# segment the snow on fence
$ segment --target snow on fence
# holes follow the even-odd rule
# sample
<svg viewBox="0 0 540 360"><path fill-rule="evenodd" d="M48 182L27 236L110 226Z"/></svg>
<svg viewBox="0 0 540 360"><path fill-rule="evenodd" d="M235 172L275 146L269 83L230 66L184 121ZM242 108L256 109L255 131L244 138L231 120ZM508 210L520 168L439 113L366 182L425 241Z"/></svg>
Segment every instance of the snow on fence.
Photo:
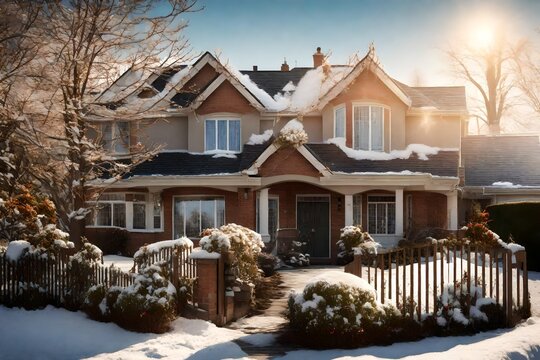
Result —
<svg viewBox="0 0 540 360"><path fill-rule="evenodd" d="M16 261L12 261L4 254L0 256L0 303L11 306L20 306L22 302L27 301L21 297L38 296L40 303L46 303L61 307L67 295L76 292L84 292L88 289L79 289L80 285L76 274L68 270L69 259L73 251L63 250L46 256L40 253L32 254L27 254ZM87 282L94 284L104 284L108 286L130 286L134 279L131 273L126 273L115 267L106 267L100 264L93 264Z"/></svg>
<svg viewBox="0 0 540 360"><path fill-rule="evenodd" d="M434 243L405 248L382 250L377 255L365 254L355 254L353 262L346 265L345 271L366 279L375 287L379 301L392 303L409 315L420 319L424 314L437 313L439 300L448 286L453 287L454 294L462 281L467 290L467 307L471 306L471 293L492 298L503 307L507 323L511 325L515 312L530 308L528 289L526 254L524 250L514 252L502 247L488 249L468 244L446 244Z"/></svg>
<svg viewBox="0 0 540 360"><path fill-rule="evenodd" d="M192 259L188 256L192 253L193 247L191 246L176 245L169 247L160 247L155 251L150 250L144 260L144 265L151 265L155 263L165 261L171 277L171 281L176 287L176 283L172 280L182 277L193 279L197 278L197 268L196 259ZM134 259L134 271L138 272L139 268L139 264ZM139 251L135 254L136 258Z"/></svg>

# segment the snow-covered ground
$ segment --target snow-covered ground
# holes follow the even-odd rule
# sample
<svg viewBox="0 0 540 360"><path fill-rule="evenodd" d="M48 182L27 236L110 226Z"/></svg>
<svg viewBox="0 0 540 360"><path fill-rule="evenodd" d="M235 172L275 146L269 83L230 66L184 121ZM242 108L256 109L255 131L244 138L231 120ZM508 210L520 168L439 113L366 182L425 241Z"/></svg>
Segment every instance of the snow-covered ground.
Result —
<svg viewBox="0 0 540 360"><path fill-rule="evenodd" d="M126 272L129 272L132 267L133 267L134 263L134 261L132 257L127 257L115 255L105 255L104 257L103 255L103 260L104 266L110 267L113 263L115 267L117 267Z"/></svg>
<svg viewBox="0 0 540 360"><path fill-rule="evenodd" d="M192 359L206 359L243 358L247 356L233 340L240 339L251 344L270 345L275 340L272 335L247 335L238 330L218 328L212 324L198 320L177 319L174 323L174 330L166 334L142 334L126 331L113 324L96 322L88 319L81 311L76 313L50 307L43 310L31 311L0 307L0 359L72 359L83 358L106 359L147 359L151 358ZM430 338L418 342L400 343L385 347L370 347L361 349L316 351L306 350L291 351L282 359L325 359L334 358L347 359L351 358L366 359L427 358L448 359L519 359L540 357L540 272L529 272L529 285L533 307L533 317L514 329L492 331L471 336L439 338ZM306 277L313 275L306 272Z"/></svg>

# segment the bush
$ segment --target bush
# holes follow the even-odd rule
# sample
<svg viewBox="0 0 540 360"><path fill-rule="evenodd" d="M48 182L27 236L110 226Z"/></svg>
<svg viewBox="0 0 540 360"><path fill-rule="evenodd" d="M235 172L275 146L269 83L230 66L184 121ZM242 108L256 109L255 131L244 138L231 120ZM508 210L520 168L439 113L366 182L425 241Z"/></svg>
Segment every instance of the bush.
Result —
<svg viewBox="0 0 540 360"><path fill-rule="evenodd" d="M309 345L317 347L354 347L376 342L377 338L367 333L370 328L373 335L383 333L389 329L374 330L396 321L400 318L400 313L395 307L378 303L375 298L375 290L364 280L348 273L328 273L314 279L305 287L302 293L298 294L293 293L289 296L287 316L290 322L291 328L300 333L300 339L307 341Z"/></svg>
<svg viewBox="0 0 540 360"><path fill-rule="evenodd" d="M363 232L361 225L358 226L347 226L341 229L340 239L337 243L339 251L338 255L338 262L341 264L347 264L353 260L354 252L355 250L363 254L377 254L377 249L380 245L379 243L375 242L368 232Z"/></svg>
<svg viewBox="0 0 540 360"><path fill-rule="evenodd" d="M165 263L142 267L140 274L136 276L133 284L125 288L113 287L107 289L103 286L92 286L86 295L84 310L91 318L101 321L112 321L129 330L145 332L163 333L170 329L170 326L176 315L176 288L169 282Z"/></svg>
<svg viewBox="0 0 540 360"><path fill-rule="evenodd" d="M286 253L281 257L284 263L290 266L297 267L302 267L310 265L310 254L305 253L305 248L308 242L309 241L304 238L299 241L294 240L290 242L290 247Z"/></svg>
<svg viewBox="0 0 540 360"><path fill-rule="evenodd" d="M275 273L275 269L277 265L278 261L278 260L274 255L262 252L258 254L258 256L257 261L259 269L263 271L265 277L267 277L271 276Z"/></svg>
<svg viewBox="0 0 540 360"><path fill-rule="evenodd" d="M258 267L258 256L264 246L261 235L245 227L235 224L222 225L219 229L206 229L201 234L202 237L199 243L202 249L210 252L227 253L227 263L238 282L247 284L251 283L254 284L260 275Z"/></svg>

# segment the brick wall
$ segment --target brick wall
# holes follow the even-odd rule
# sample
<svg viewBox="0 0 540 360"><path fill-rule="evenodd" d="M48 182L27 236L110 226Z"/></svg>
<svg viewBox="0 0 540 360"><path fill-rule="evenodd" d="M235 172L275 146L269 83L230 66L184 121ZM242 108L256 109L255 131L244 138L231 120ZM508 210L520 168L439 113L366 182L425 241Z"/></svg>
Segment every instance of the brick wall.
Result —
<svg viewBox="0 0 540 360"><path fill-rule="evenodd" d="M447 199L445 195L436 193L416 191L418 192L404 192L404 198L405 200L408 194L412 194L412 225L413 229L434 228L447 228Z"/></svg>
<svg viewBox="0 0 540 360"><path fill-rule="evenodd" d="M259 169L259 175L263 177L282 175L302 175L316 177L320 176L319 172L313 166L303 155L298 152L296 148L289 146L279 148L274 154L269 157Z"/></svg>
<svg viewBox="0 0 540 360"><path fill-rule="evenodd" d="M231 84L226 80L210 95L198 109L196 113L202 114L206 114L222 112L226 112L240 114L254 112L255 110L240 92Z"/></svg>

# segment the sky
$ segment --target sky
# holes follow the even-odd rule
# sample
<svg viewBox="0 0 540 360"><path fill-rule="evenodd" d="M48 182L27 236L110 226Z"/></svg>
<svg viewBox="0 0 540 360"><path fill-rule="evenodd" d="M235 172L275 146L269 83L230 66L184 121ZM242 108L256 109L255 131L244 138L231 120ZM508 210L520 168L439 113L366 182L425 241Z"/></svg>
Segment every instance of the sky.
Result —
<svg viewBox="0 0 540 360"><path fill-rule="evenodd" d="M442 50L450 45L465 41L479 19L487 17L497 18L504 23L512 36L521 37L540 38L540 34L535 34L534 29L540 28L540 0L494 0L490 1L440 0L272 0L199 0L198 4L205 9L185 16L189 23L186 34L195 51L221 52L221 58L227 60L237 69L249 69L254 65L266 70L278 70L285 57L291 67L300 66L312 66L312 55L319 45L324 53L330 53L329 62L333 64L345 64L354 53L364 56L370 43L374 42L382 66L392 77L412 85L420 80L421 85L456 85L461 84L448 71L447 61Z"/></svg>

